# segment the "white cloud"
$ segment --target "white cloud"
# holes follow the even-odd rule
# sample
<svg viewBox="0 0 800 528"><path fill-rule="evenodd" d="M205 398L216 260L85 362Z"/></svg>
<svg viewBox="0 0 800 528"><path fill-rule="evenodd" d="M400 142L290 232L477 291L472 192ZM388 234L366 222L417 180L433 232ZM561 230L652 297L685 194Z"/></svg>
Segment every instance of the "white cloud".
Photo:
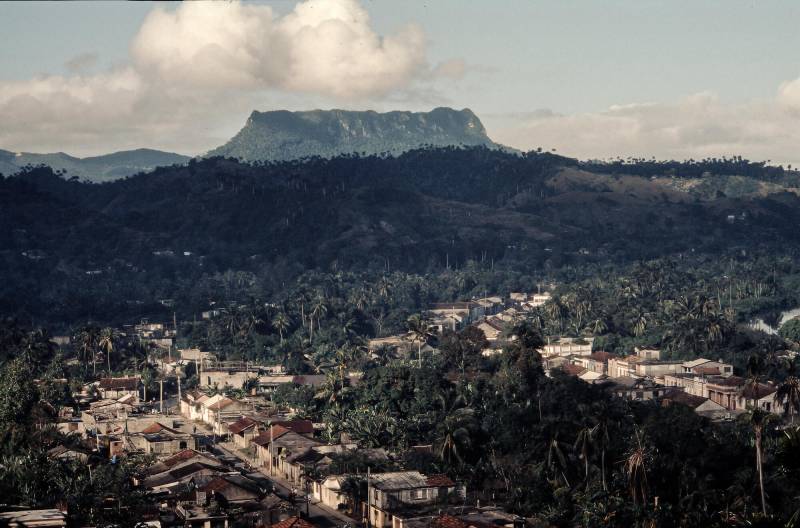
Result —
<svg viewBox="0 0 800 528"><path fill-rule="evenodd" d="M602 112L562 115L548 110L525 114L518 119L512 117L488 119L488 128L496 141L525 150L541 147L547 150L556 149L559 153L584 159L605 159L619 156L654 157L661 159L683 159L740 155L755 160L771 160L775 163L800 164L800 153L796 150L800 141L800 79L781 86L775 99L736 104L724 103L715 94L703 92L669 103L648 103L615 105Z"/></svg>
<svg viewBox="0 0 800 528"><path fill-rule="evenodd" d="M380 36L372 29L367 11L354 0L305 0L284 16L277 16L269 6L224 2L185 2L172 11L157 5L148 15L131 43L129 65L94 75L86 75L88 55L70 61L70 76L46 76L25 81L0 81L0 147L31 150L66 150L83 153L138 146L177 146L199 152L213 147L219 139L219 121L229 118L228 112L237 111L239 119L253 108L264 109L264 101L285 94L306 94L309 100L343 103L392 97L405 90L417 90L432 77L427 61L425 35L417 25L409 25L389 36Z"/></svg>

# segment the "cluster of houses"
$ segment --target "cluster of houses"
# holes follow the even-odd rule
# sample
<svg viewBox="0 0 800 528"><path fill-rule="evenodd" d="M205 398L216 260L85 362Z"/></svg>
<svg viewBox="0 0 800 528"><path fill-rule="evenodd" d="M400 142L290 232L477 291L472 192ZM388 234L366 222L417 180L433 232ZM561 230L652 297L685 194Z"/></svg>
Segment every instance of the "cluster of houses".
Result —
<svg viewBox="0 0 800 528"><path fill-rule="evenodd" d="M551 297L550 293L531 293L511 292L507 298L496 296L488 296L471 300L445 303L434 303L425 312L429 331L433 334L440 334L447 330L458 331L472 325L484 332L489 345L483 354L488 355L497 353L505 340L508 328L525 317L526 313L545 304ZM415 357L419 354L428 354L436 351L430 340L411 332L373 339L369 340L369 349L374 352L384 349L390 350L396 357Z"/></svg>
<svg viewBox="0 0 800 528"><path fill-rule="evenodd" d="M733 366L722 361L703 358L688 360L663 359L661 351L656 349L637 348L634 354L622 357L605 352L592 352L591 343L580 351L571 348L571 341L563 350L549 345L543 353L544 364L548 371L558 370L590 383L607 385L616 396L633 400L657 400L666 405L677 403L691 407L699 414L715 420L730 420L751 407L777 414L783 413L783 407L776 398L777 388L773 383L755 383L733 375Z"/></svg>

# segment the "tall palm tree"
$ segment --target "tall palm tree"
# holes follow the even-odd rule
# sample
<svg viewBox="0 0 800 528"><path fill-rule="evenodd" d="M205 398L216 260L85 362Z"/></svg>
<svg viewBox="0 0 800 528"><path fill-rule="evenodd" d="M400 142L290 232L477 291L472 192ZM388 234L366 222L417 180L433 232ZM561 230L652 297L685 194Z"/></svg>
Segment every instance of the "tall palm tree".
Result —
<svg viewBox="0 0 800 528"><path fill-rule="evenodd" d="M103 350L107 358L108 371L110 377L112 372L111 367L111 355L114 349L115 341L117 337L116 331L112 327L107 327L101 330L98 342L98 347Z"/></svg>
<svg viewBox="0 0 800 528"><path fill-rule="evenodd" d="M641 498L642 505L646 505L648 489L647 478L648 453L644 441L642 433L637 430L635 436L635 442L624 461L624 472L628 482L628 486L635 506Z"/></svg>
<svg viewBox="0 0 800 528"><path fill-rule="evenodd" d="M583 461L584 465L585 481L587 489L589 485L589 460L594 448L595 438L595 427L585 426L579 431L574 445L574 449L578 454L579 459Z"/></svg>
<svg viewBox="0 0 800 528"><path fill-rule="evenodd" d="M551 439L548 444L547 467L552 471L558 471L563 479L566 487L571 487L565 472L568 466L567 454L564 448L564 443L558 440L558 432Z"/></svg>
<svg viewBox="0 0 800 528"><path fill-rule="evenodd" d="M284 334L288 329L291 323L290 317L283 310L279 310L276 314L271 323L273 327L279 332L280 342L283 343L284 338Z"/></svg>
<svg viewBox="0 0 800 528"><path fill-rule="evenodd" d="M309 314L310 320L310 335L313 339L314 327L314 318L316 317L318 327L320 324L320 318L325 316L328 312L328 308L324 298L322 294L318 294L315 298L312 305L311 309L311 313Z"/></svg>
<svg viewBox="0 0 800 528"><path fill-rule="evenodd" d="M422 364L421 349L422 343L427 341L431 334L429 329L430 325L429 321L421 314L415 314L408 318L407 322L408 328L415 336L418 342L418 359L421 367Z"/></svg>
<svg viewBox="0 0 800 528"><path fill-rule="evenodd" d="M784 415L788 415L793 425L795 416L800 410L800 379L797 375L796 359L789 362L787 370L789 375L777 386L777 390L775 400L783 406Z"/></svg>
<svg viewBox="0 0 800 528"><path fill-rule="evenodd" d="M477 426L474 409L468 406L462 396L456 396L449 404L446 397L442 394L440 401L445 414L438 427L439 457L449 465L455 463L462 465L464 452L472 446L472 435Z"/></svg>
<svg viewBox="0 0 800 528"><path fill-rule="evenodd" d="M756 465L758 474L762 513L767 515L763 475L763 457L762 442L763 432L765 428L771 420L772 415L759 408L754 408L743 415L743 420L750 425L754 434L754 442L756 450Z"/></svg>

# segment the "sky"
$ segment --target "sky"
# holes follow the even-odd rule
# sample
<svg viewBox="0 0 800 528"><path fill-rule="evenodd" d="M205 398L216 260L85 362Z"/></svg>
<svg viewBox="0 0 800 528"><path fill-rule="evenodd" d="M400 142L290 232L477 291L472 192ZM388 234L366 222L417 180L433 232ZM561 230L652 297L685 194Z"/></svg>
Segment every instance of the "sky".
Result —
<svg viewBox="0 0 800 528"><path fill-rule="evenodd" d="M794 1L614 0L505 1L441 0L282 0L258 2L183 3L22 2L0 4L0 148L15 151L44 152L64 151L81 157L141 146L198 155L228 140L254 110L334 108L425 111L437 106L468 107L480 117L493 140L525 150L539 147L584 159L604 159L629 156L683 159L737 154L756 160L800 164L800 4Z"/></svg>

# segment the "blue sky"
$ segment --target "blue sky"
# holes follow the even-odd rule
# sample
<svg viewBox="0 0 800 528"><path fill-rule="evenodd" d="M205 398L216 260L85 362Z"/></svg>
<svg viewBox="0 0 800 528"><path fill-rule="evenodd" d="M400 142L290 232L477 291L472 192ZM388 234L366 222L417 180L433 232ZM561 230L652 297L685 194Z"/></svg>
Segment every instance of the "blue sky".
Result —
<svg viewBox="0 0 800 528"><path fill-rule="evenodd" d="M146 139L151 147L198 153L235 132L252 109L328 107L425 110L437 105L473 108L497 139L521 148L542 146L580 157L610 157L618 155L697 157L729 153L784 162L798 161L791 145L796 144L800 99L800 61L800 3L785 1L631 1L483 2L465 0L407 1L361 1L358 8L368 13L369 21L354 27L371 31L376 37L399 36L408 64L387 71L385 84L374 79L351 91L328 81L271 73L264 80L257 70L245 81L192 94L190 103L174 98L169 102L176 115L171 123L152 117L163 113L152 99L170 80L156 54L171 52L148 32L151 49L142 40L143 28L155 6L145 3L5 3L0 6L0 82L12 83L18 96L35 77L58 76L73 85L75 76L107 75L134 64L136 79L129 81L149 95L125 96L119 106L131 107L130 126L120 126L118 120L103 134L104 120L75 134L34 112L38 132L0 133L0 149L63 150L84 154L133 146ZM295 9L296 1L247 3L254 7L271 7L273 20L281 20ZM331 46L309 42L293 51L291 55L324 53ZM59 89L52 80L37 108L48 108ZM270 50L251 51L258 68L269 68ZM341 82L356 86L363 65L355 64ZM27 119L18 103L4 115L0 94L0 117ZM402 31L414 24L424 37L424 46ZM379 49L368 61L398 62ZM142 123L134 122L143 106L153 113ZM300 68L312 69L319 63L300 60ZM181 7L161 5L161 10L174 14ZM330 9L335 0L326 0L315 9ZM69 114L54 108L54 121ZM138 35L138 55L130 50ZM155 67L159 72L158 83L150 76ZM195 106L206 104L211 111L205 113ZM105 93L96 100L116 97ZM95 114L89 105L83 113ZM108 109L97 114L108 118Z"/></svg>

